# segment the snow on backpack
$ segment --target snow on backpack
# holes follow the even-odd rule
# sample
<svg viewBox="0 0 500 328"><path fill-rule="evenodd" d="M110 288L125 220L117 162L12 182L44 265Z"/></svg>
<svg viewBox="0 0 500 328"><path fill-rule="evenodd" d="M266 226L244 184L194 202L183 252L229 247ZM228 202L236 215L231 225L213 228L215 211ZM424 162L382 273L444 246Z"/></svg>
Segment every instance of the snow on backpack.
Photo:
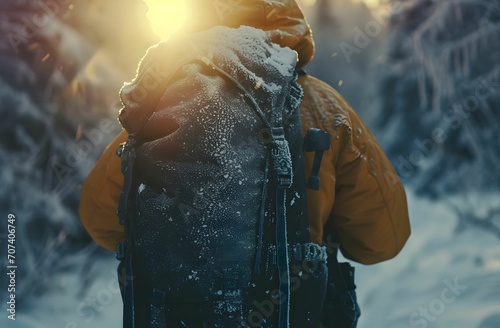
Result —
<svg viewBox="0 0 500 328"><path fill-rule="evenodd" d="M319 322L327 287L326 248L311 242L308 222L303 151L318 151L308 186L317 189L321 152L329 148L330 138L328 133L315 129L309 130L305 140L302 135L299 108L303 94L297 81L296 52L269 42L264 32L250 27L231 28L217 27L177 40L171 40L151 48L141 63L136 78L122 89L123 108L119 119L130 136L120 151L124 185L118 208L120 222L125 225L126 241L118 245L117 255L124 271L124 327L256 327L303 328Z"/></svg>

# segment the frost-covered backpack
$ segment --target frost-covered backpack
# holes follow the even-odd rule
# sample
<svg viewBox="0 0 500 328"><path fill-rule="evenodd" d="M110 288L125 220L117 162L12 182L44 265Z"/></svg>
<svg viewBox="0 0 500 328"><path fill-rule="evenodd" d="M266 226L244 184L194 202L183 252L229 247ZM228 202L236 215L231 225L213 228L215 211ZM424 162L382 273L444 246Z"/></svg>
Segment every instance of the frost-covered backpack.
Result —
<svg viewBox="0 0 500 328"><path fill-rule="evenodd" d="M130 136L120 152L125 182L118 210L121 223L125 225L126 242L118 245L117 253L124 269L124 327L252 327L307 328L319 322L327 283L326 248L310 242L303 151L319 150L314 170L318 172L321 151L329 148L329 134L311 128L304 144L299 113L302 91L297 81L296 52L269 42L264 32L250 27L231 28L217 27L198 34L160 44L150 49L141 64L136 79L122 90L123 109L119 119ZM312 174L308 184L312 188L318 189L318 174Z"/></svg>

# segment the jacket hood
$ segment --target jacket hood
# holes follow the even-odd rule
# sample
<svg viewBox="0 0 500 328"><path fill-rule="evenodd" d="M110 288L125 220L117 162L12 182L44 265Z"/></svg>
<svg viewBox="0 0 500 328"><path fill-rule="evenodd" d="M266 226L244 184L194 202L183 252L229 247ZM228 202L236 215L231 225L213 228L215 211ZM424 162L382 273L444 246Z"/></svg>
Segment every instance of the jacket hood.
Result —
<svg viewBox="0 0 500 328"><path fill-rule="evenodd" d="M288 47L296 51L299 57L298 67L303 67L311 60L314 54L314 43L310 26L307 21L302 11L295 0L282 0L278 1L268 0L188 0L190 16L189 25L185 30L187 32L198 32L219 25L236 28L242 25L249 26L264 30L267 34L271 41L283 47Z"/></svg>

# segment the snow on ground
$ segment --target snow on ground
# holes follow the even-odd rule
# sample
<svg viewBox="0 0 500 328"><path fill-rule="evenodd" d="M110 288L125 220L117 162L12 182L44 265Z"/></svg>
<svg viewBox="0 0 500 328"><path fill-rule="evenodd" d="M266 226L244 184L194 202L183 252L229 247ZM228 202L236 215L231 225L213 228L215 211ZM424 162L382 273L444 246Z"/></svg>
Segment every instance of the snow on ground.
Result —
<svg viewBox="0 0 500 328"><path fill-rule="evenodd" d="M358 293L362 314L358 328L402 328L407 327L458 328L500 328L500 240L487 232L471 229L456 233L457 219L453 211L445 204L419 198L409 191L409 204L412 223L412 235L404 249L395 259L379 264L370 266L356 265ZM120 328L122 304L118 288L115 270L117 262L111 254L107 257L97 259L91 269L94 282L79 295L81 281L75 273L57 276L60 288L40 298L29 300L34 309L18 313L16 322L9 321L4 314L0 320L0 327L31 328Z"/></svg>
<svg viewBox="0 0 500 328"><path fill-rule="evenodd" d="M0 318L0 327L7 328L113 328L121 328L122 316L122 302L116 272L118 261L114 259L114 254L99 258L93 263L90 274L93 281L88 288L82 288L82 279L80 275L74 272L53 277L57 280L57 288L39 298L33 298L25 305L30 308L26 311L19 310L15 322L6 319L6 315Z"/></svg>
<svg viewBox="0 0 500 328"><path fill-rule="evenodd" d="M377 265L369 266L356 265L358 293L362 314L358 328L399 328L403 327L464 328L500 328L500 240L492 234L474 229L456 233L457 218L447 205L415 197L413 193L409 192L409 208L412 225L412 235L401 253L394 259Z"/></svg>

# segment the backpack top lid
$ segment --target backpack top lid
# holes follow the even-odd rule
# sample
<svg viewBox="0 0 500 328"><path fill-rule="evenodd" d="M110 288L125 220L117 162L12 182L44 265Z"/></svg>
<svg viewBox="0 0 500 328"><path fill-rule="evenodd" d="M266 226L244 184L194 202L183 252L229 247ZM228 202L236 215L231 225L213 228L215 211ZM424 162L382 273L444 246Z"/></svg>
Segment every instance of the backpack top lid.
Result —
<svg viewBox="0 0 500 328"><path fill-rule="evenodd" d="M297 62L297 53L289 48L284 48L269 41L265 31L246 26L242 26L236 29L222 26L218 26L205 31L196 33L157 44L149 49L140 63L136 77L129 83L124 84L120 94L123 105L118 119L130 135L134 136L140 132L153 112L158 110L157 106L178 70L186 64L192 62L201 61L217 70L238 85L260 113L264 120L269 109L283 107L283 102L290 102L285 108L297 109L302 98L302 90L293 82L296 78L295 69ZM266 126L270 125L266 119ZM291 86L286 89L282 86Z"/></svg>

